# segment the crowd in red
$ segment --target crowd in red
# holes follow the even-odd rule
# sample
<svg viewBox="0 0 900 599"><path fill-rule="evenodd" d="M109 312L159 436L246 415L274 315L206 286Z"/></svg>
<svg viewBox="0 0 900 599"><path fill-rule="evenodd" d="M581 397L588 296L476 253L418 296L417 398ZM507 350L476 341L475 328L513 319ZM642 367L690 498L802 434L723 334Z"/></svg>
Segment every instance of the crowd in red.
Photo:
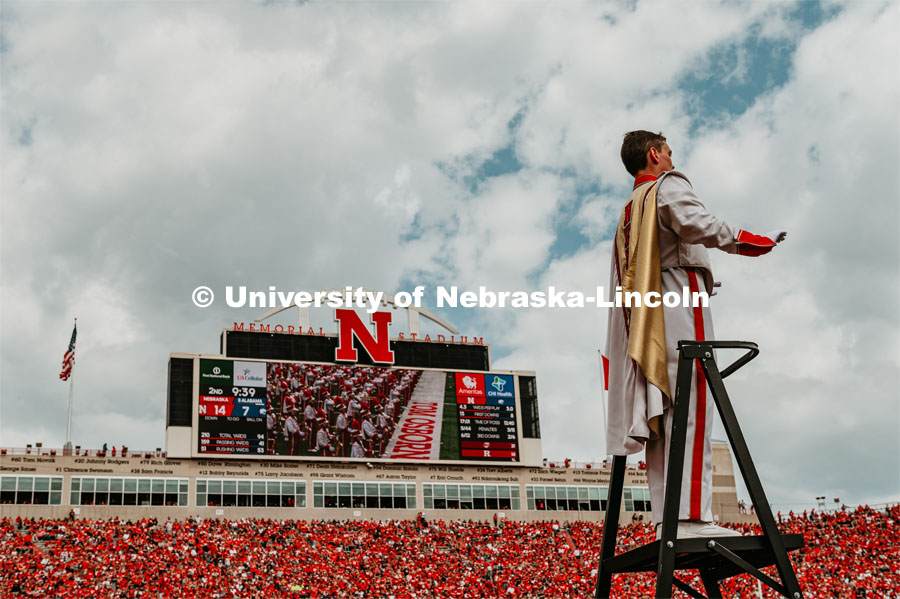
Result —
<svg viewBox="0 0 900 599"><path fill-rule="evenodd" d="M499 526L475 521L347 521L195 520L158 522L152 518L135 522L84 520L25 520L4 518L0 520L0 597L209 597L370 598L589 597L593 591L602 526L594 523L504 522ZM857 597L857 589L865 589L864 597L900 598L900 507L884 510L861 508L848 512L794 514L782 520L782 531L803 533L807 547L791 555L806 598ZM627 598L653 596L653 574L615 576L614 596ZM650 525L634 524L621 528L619 551L648 542L653 536ZM757 581L745 575L723 583L724 596L756 597ZM744 534L759 534L756 526L741 525ZM765 597L777 596L763 586Z"/></svg>

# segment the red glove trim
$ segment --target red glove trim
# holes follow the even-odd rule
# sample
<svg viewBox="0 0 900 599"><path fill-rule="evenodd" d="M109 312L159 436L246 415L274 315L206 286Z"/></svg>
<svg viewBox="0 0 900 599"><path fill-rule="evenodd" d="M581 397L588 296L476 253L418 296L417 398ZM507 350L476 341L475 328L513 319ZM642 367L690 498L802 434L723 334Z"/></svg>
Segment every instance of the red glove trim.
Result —
<svg viewBox="0 0 900 599"><path fill-rule="evenodd" d="M775 241L767 237L753 234L740 229L737 236L737 253L741 255L753 257L759 256L768 253L777 245Z"/></svg>

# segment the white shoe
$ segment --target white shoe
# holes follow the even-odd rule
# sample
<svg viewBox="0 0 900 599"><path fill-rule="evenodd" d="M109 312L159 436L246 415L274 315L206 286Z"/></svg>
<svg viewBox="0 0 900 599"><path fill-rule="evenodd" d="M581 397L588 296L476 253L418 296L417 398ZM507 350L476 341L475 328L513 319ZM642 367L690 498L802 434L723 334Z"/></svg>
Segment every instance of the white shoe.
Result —
<svg viewBox="0 0 900 599"><path fill-rule="evenodd" d="M678 521L677 538L681 539L692 538L723 537L728 537L743 536L737 531L719 526L710 522L694 521ZM655 526L656 537L657 541L661 538L662 524L658 522Z"/></svg>
<svg viewBox="0 0 900 599"><path fill-rule="evenodd" d="M678 526L677 538L681 539L688 538L727 537L733 537L742 535L737 531L719 526L711 522L693 521L679 521Z"/></svg>

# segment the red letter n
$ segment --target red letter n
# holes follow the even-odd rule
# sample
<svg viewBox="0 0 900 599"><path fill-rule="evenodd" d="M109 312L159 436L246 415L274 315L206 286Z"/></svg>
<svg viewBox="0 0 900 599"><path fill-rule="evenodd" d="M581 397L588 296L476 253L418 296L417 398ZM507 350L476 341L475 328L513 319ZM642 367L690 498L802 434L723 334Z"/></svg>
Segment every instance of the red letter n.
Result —
<svg viewBox="0 0 900 599"><path fill-rule="evenodd" d="M335 354L335 361L346 362L354 362L358 360L357 351L353 344L353 336L357 338L376 364L394 364L394 353L390 348L388 327L391 321L391 312L376 312L372 314L372 320L375 325L376 337L372 336L367 327L354 310L346 309L335 309L335 319L339 324L339 333L338 344Z"/></svg>

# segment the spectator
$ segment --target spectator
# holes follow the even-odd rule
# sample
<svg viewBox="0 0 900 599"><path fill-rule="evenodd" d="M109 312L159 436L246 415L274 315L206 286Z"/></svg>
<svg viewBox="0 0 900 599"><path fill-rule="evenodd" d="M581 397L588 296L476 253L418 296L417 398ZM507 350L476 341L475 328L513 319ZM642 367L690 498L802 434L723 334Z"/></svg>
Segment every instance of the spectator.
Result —
<svg viewBox="0 0 900 599"><path fill-rule="evenodd" d="M590 596L596 580L602 525L576 521L563 528L557 522L505 522L496 528L488 522L425 522L424 514L411 521L276 521L267 519L158 521L150 516L132 523L113 520L35 520L0 517L0 596L81 597L298 597L330 598L463 599L494 597L574 598ZM801 586L809 599L863 596L900 598L900 506L885 511L865 507L833 513L810 512L782 518L782 532L804 534L806 547L790 554ZM613 577L613 593L620 598L653 596L654 574L624 574ZM655 532L649 524L637 523L620 527L618 552L653 541ZM757 580L747 574L723 582L723 597L756 597ZM680 577L696 588L703 588L699 578L689 570ZM745 534L761 534L758 525L732 525ZM777 596L764 588L765 597Z"/></svg>

